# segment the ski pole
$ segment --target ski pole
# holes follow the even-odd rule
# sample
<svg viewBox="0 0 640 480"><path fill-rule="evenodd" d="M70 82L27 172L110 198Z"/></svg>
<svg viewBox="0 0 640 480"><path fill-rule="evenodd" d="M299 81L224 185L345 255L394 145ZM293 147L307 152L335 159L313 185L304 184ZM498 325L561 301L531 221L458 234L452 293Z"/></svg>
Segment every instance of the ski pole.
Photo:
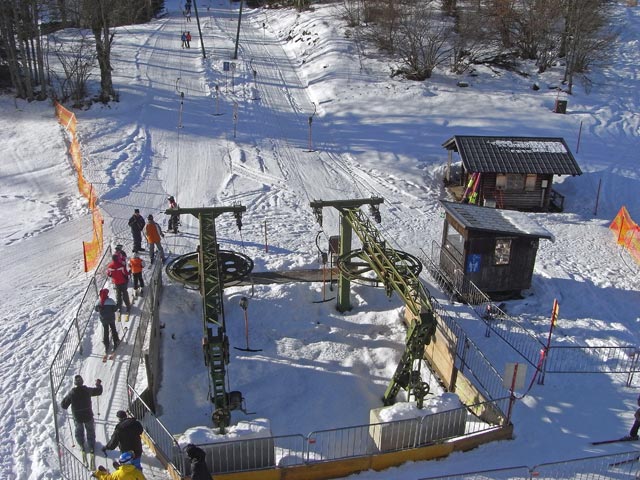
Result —
<svg viewBox="0 0 640 480"><path fill-rule="evenodd" d="M100 396L97 396L96 399L96 404L97 416L100 416L100 409L99 404L100 406Z"/></svg>

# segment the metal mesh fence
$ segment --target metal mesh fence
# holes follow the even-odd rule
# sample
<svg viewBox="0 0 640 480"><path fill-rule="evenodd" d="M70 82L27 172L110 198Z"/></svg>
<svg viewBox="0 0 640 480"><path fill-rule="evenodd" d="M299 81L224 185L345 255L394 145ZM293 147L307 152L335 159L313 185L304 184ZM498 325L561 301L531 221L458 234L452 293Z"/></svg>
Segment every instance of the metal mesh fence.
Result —
<svg viewBox="0 0 640 480"><path fill-rule="evenodd" d="M582 458L558 462L541 464L533 467L521 466L461 473L449 475L442 475L420 478L419 480L534 480L628 480L640 478L639 473L640 467L639 463L640 453L635 451L616 454Z"/></svg>
<svg viewBox="0 0 640 480"><path fill-rule="evenodd" d="M541 350L547 350L546 345L539 337L537 333L526 327L520 319L510 316L496 305L472 282L465 280L461 269L450 265L456 264L450 253L443 249L434 240L430 256L423 251L420 259L433 279L446 289L450 291L451 295L468 304L474 311L487 325L487 337L493 331L531 365L537 368L540 358ZM551 345L546 353L542 374L549 373L627 373L627 386L631 384L635 373L640 372L640 348L633 346L615 346Z"/></svg>

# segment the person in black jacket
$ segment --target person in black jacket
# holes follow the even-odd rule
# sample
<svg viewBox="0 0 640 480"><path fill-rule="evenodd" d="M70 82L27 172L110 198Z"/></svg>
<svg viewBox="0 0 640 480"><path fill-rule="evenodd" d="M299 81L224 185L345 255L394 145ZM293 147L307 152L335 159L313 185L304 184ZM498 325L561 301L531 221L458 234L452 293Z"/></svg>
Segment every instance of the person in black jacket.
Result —
<svg viewBox="0 0 640 480"><path fill-rule="evenodd" d="M109 339L109 332L110 330L113 341L113 350L115 351L120 341L115 322L116 320L116 313L118 309L114 300L109 297L109 290L105 288L100 290L99 295L99 303L95 306L95 310L99 312L100 320L103 327L103 343L105 346L105 357L109 351L110 344Z"/></svg>
<svg viewBox="0 0 640 480"><path fill-rule="evenodd" d="M191 480L212 480L212 476L206 463L205 459L206 455L204 450L192 444L188 444L184 450L191 461Z"/></svg>
<svg viewBox="0 0 640 480"><path fill-rule="evenodd" d="M61 407L66 410L70 405L73 414L75 425L75 439L83 452L94 453L95 445L95 426L94 417L92 409L92 397L101 395L103 391L101 380L97 379L95 382L95 388L85 386L83 379L80 375L75 375L74 380L74 387L63 399L61 403ZM85 430L86 432L86 445L85 442Z"/></svg>
<svg viewBox="0 0 640 480"><path fill-rule="evenodd" d="M129 227L130 227L133 239L133 252L145 251L144 250L141 245L142 239L142 233L145 226L145 221L142 215L140 215L139 209L134 209L134 214L129 218L128 223Z"/></svg>
<svg viewBox="0 0 640 480"><path fill-rule="evenodd" d="M113 450L117 448L122 452L131 451L134 453L134 459L130 462L140 470L142 470L141 457L143 451L142 446L141 436L144 430L142 424L133 417L129 417L125 411L121 410L116 413L119 420L109 441L101 450L106 454L106 450Z"/></svg>

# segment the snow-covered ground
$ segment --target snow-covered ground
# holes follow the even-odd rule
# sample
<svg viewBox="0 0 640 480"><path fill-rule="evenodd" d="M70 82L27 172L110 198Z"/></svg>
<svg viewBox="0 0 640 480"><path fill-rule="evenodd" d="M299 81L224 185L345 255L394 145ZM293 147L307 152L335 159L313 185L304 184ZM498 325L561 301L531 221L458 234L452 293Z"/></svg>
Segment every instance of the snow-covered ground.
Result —
<svg viewBox="0 0 640 480"><path fill-rule="evenodd" d="M233 215L218 216L217 231L221 246L253 257L256 271L318 267L317 234L325 250L328 236L338 234L337 214L327 208L322 230L309 207L309 201L383 196L381 233L395 248L414 253L440 239L443 220L439 200L447 198L441 182L447 156L441 144L455 134L565 137L584 173L581 177L556 179L556 188L566 197L564 213L530 215L555 236L555 242L541 241L532 287L523 300L508 302L507 310L543 327L556 297L560 304L557 339L578 344L639 345L638 265L615 242L608 226L622 204L640 221L638 147L638 83L640 10L620 1L609 4L622 34L608 68L593 75L594 87L588 95L579 86L568 100L568 115L552 114L562 67L528 78L478 67L468 89L455 86L459 79L439 70L427 83L388 78L389 66L373 52L362 51L338 17L336 4L320 4L311 12L245 9L235 71L222 68L233 56L238 3L206 0L199 6L206 56L203 60L195 20L187 25L173 0L166 18L117 30L113 51L114 79L121 102L77 112L86 177L99 191L108 239L132 248L126 222L135 207L161 218L167 195L174 195L182 207L245 205L244 228L238 233ZM83 272L81 241L91 239L91 220L66 153L64 137L49 103L27 103L0 96L0 204L2 323L0 342L0 406L5 416L0 428L0 477L11 479L58 478L48 371L51 360L74 315L90 275ZM232 345L244 347L244 317L237 300L249 296L250 344L263 351L249 354L234 350L228 373L232 388L243 391L252 417L234 413L234 419L267 418L274 434L303 433L318 429L366 423L369 409L376 407L402 352L404 335L399 298L388 299L382 291L355 285L352 295L354 310L342 316L329 303L312 303L324 297L319 283L225 290L227 324ZM627 434L638 392L611 375L550 375L515 405L515 439L452 455L443 461L413 463L381 472L365 472L355 477L366 480L413 478L514 465L530 465L629 449L629 445L590 446L590 441ZM174 432L209 423L210 406L205 397L207 373L201 362L199 296L167 280L163 302L165 362L180 366L180 376L168 369L160 394L164 421ZM183 234L165 240L173 254L195 250L198 221L183 217ZM502 352L502 363L520 361L509 347L486 346ZM180 49L180 33L188 28L194 37L190 49ZM99 442L116 420L99 417ZM178 410L182 394L196 405L187 412ZM148 478L162 478L162 473L150 467ZM93 344L99 349L99 334L93 332ZM265 224L270 248L265 251Z"/></svg>

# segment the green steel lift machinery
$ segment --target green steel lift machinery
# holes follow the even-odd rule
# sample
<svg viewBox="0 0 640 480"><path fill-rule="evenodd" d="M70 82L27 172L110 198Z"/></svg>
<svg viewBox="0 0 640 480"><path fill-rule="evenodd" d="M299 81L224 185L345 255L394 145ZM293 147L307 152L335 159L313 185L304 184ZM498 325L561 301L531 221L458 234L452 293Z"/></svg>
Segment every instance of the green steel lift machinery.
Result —
<svg viewBox="0 0 640 480"><path fill-rule="evenodd" d="M410 317L405 350L383 397L384 406L393 404L398 393L402 389L415 398L418 408L422 408L424 399L429 392L429 385L422 380L421 369L425 346L429 344L435 335L436 327L436 319L429 293L418 278L422 266L418 259L408 253L398 251L389 246L367 216L359 208L364 205L369 205L371 215L378 224L381 220L379 206L383 202L383 198L374 197L367 199L343 200L328 201L315 200L309 203L318 222L322 227L322 207L335 207L340 213L340 232L339 255L337 265L339 271L337 309L342 312L350 310L350 281L356 279L365 279L383 283L387 296L396 292L404 301ZM361 240L362 249L351 251L353 232Z"/></svg>
<svg viewBox="0 0 640 480"><path fill-rule="evenodd" d="M203 322L203 351L205 364L209 369L210 399L214 406L212 417L213 424L220 429L220 433L224 435L226 427L230 424L231 411L242 407L242 392L235 391L227 392L226 366L229 362L229 342L226 333L223 303L224 273L224 265L221 264L216 233L215 220L220 214L231 213L235 216L238 229L242 228L242 214L247 207L236 205L227 207L182 208L168 209L164 212L169 215L191 214L199 220L199 240L198 255L199 289L202 296Z"/></svg>

